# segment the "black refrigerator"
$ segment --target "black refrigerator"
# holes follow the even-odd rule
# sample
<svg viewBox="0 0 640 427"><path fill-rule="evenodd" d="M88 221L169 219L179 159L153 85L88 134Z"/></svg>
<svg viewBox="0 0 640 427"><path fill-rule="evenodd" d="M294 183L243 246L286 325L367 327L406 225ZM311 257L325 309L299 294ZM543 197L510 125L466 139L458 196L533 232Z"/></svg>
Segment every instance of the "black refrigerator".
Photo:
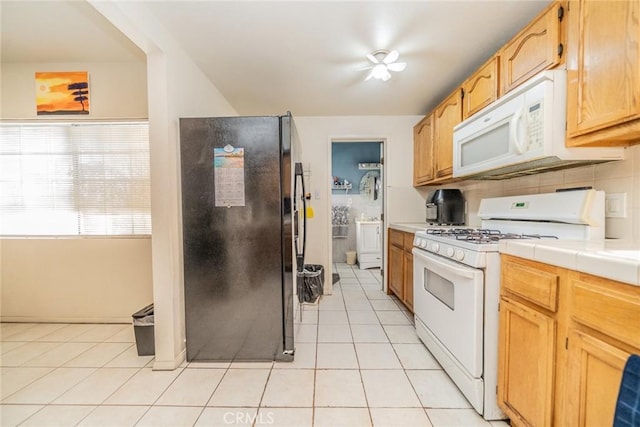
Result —
<svg viewBox="0 0 640 427"><path fill-rule="evenodd" d="M296 271L301 270L304 264L305 231L304 182L302 165L294 160L297 153L297 135L291 114L282 116L252 117L180 118L180 146L186 335L187 361L293 361L294 349L294 291Z"/></svg>

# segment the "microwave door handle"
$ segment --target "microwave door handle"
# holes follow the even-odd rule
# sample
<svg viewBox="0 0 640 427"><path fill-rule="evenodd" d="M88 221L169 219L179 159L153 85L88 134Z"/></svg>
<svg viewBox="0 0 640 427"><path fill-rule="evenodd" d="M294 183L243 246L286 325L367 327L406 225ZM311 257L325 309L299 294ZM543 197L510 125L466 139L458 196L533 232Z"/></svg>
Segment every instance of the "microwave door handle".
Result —
<svg viewBox="0 0 640 427"><path fill-rule="evenodd" d="M514 153L519 154L523 154L525 150L524 144L525 128L525 124L523 120L523 108L519 108L514 114L510 121L509 126L509 143L511 148Z"/></svg>

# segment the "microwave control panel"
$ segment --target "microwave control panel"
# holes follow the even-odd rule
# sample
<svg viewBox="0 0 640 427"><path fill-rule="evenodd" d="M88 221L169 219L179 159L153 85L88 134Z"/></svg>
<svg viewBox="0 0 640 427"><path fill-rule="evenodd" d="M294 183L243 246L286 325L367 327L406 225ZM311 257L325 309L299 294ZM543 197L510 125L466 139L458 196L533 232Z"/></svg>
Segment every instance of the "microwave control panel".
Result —
<svg viewBox="0 0 640 427"><path fill-rule="evenodd" d="M532 150L542 148L543 144L543 105L541 100L528 107L527 113L528 139L528 150Z"/></svg>

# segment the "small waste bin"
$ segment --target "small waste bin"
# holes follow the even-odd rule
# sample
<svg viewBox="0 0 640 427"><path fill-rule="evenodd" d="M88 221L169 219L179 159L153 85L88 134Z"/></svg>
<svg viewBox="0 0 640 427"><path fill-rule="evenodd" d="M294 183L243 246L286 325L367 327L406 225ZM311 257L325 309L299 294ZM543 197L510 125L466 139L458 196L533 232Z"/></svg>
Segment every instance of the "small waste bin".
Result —
<svg viewBox="0 0 640 427"><path fill-rule="evenodd" d="M346 254L346 263L349 265L355 265L356 263L356 251L347 251Z"/></svg>
<svg viewBox="0 0 640 427"><path fill-rule="evenodd" d="M299 303L309 303L311 304L315 303L323 292L324 276L324 267L321 265L309 264L305 264L302 272L298 272L297 291Z"/></svg>
<svg viewBox="0 0 640 427"><path fill-rule="evenodd" d="M138 356L146 356L155 354L154 325L154 305L150 304L132 315L137 349Z"/></svg>

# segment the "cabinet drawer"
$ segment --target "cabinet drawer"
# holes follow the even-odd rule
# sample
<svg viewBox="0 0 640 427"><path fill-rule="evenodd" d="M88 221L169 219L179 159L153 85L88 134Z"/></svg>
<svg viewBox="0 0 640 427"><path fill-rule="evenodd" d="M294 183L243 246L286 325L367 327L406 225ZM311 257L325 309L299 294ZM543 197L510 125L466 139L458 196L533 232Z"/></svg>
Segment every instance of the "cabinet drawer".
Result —
<svg viewBox="0 0 640 427"><path fill-rule="evenodd" d="M640 303L640 288L581 273L575 273L571 280L571 316L574 321L590 327L611 337L631 345L636 348L640 348Z"/></svg>
<svg viewBox="0 0 640 427"><path fill-rule="evenodd" d="M360 254L359 257L359 262L364 263L376 262L380 262L382 256L378 253L366 253L364 254Z"/></svg>
<svg viewBox="0 0 640 427"><path fill-rule="evenodd" d="M504 256L502 264L502 286L504 290L521 297L541 307L553 312L557 312L557 302L559 275L555 272L555 268L534 262L516 259Z"/></svg>
<svg viewBox="0 0 640 427"><path fill-rule="evenodd" d="M403 248L404 242L404 233L400 231L389 229L389 240L392 245L397 246L401 248Z"/></svg>

